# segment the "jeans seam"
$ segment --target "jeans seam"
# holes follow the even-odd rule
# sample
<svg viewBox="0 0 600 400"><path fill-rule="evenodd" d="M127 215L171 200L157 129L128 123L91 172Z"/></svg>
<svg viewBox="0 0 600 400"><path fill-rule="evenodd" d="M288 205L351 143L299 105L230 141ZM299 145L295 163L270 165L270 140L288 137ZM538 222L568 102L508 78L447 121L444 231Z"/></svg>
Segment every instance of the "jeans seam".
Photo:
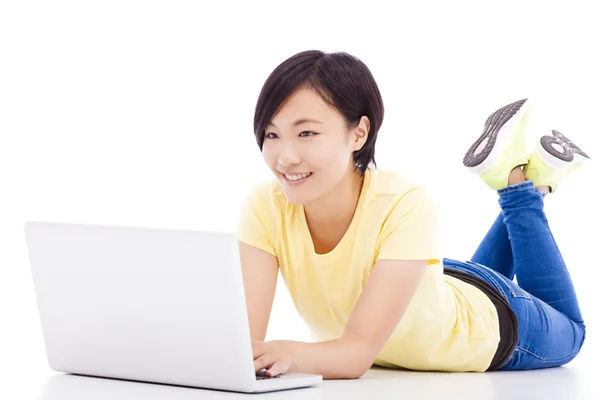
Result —
<svg viewBox="0 0 600 400"><path fill-rule="evenodd" d="M481 273L485 275L494 285L499 292L503 294L503 292L499 285L496 281L493 276L489 274L486 270L482 268L476 263L472 261L467 261L468 264L473 264L472 267L476 269ZM510 285L506 284L508 290L514 298L522 298L531 300L531 297L520 293L516 293ZM502 279L500 276L498 279Z"/></svg>
<svg viewBox="0 0 600 400"><path fill-rule="evenodd" d="M578 350L570 355L568 356L563 357L555 359L550 359L544 358L520 346L516 346L516 350L517 349L526 353L536 358L541 361L546 362L562 362L562 361L570 359L574 357L578 354L580 350Z"/></svg>
<svg viewBox="0 0 600 400"><path fill-rule="evenodd" d="M484 270L476 265L471 265L472 267L476 269L481 273L486 276L489 280L500 293L502 293L501 287L498 284L493 278L493 277ZM475 263L471 261L467 261L467 264L473 263L474 264Z"/></svg>

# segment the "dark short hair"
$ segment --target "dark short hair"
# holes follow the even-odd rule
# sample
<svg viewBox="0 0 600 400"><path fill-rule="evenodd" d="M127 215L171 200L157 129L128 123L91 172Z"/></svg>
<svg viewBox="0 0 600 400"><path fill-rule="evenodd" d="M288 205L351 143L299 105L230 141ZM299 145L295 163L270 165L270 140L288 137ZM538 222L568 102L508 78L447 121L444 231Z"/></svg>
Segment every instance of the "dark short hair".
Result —
<svg viewBox="0 0 600 400"><path fill-rule="evenodd" d="M257 100L254 118L254 130L258 146L262 152L266 127L288 97L302 86L316 90L323 100L339 111L345 118L348 128L356 126L363 115L369 117L370 125L368 137L362 148L353 154L355 164L362 176L370 163L376 166L374 155L376 139L384 117L384 105L379 89L368 67L356 57L344 52L327 53L317 50L308 50L296 54L284 61L274 69L265 82Z"/></svg>

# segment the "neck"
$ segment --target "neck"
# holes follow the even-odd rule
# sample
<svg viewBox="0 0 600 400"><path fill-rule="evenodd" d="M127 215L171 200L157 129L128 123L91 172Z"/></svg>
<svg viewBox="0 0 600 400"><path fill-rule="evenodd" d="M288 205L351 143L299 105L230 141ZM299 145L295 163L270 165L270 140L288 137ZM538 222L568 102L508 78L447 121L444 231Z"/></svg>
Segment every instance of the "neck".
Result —
<svg viewBox="0 0 600 400"><path fill-rule="evenodd" d="M352 218L355 212L364 180L364 177L357 172L350 170L339 184L326 196L304 205L305 216L310 225L315 225L315 221L318 225L325 226L334 226L340 224L347 224Z"/></svg>

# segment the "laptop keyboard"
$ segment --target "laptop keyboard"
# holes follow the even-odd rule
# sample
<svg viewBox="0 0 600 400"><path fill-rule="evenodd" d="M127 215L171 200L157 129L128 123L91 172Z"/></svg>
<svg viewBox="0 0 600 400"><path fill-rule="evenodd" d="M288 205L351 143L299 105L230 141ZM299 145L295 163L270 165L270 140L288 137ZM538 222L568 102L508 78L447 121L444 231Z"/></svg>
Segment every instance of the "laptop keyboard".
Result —
<svg viewBox="0 0 600 400"><path fill-rule="evenodd" d="M280 375L272 376L263 376L257 375L256 378L258 380L273 379L282 377Z"/></svg>
<svg viewBox="0 0 600 400"><path fill-rule="evenodd" d="M266 370L262 370L256 373L256 379L259 380L272 379L281 378L281 375L271 376L266 375Z"/></svg>

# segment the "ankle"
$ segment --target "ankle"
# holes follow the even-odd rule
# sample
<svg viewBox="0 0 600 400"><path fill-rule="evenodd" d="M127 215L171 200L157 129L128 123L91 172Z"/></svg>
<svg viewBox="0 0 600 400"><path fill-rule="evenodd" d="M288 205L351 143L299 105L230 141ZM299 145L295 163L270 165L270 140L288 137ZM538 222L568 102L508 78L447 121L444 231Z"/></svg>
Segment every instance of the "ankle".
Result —
<svg viewBox="0 0 600 400"><path fill-rule="evenodd" d="M508 183L508 185L519 184L517 183L525 182L526 180L525 176L521 167L522 166L516 166L511 172L509 176Z"/></svg>
<svg viewBox="0 0 600 400"><path fill-rule="evenodd" d="M551 193L550 186L544 185L542 186L535 186L536 190L545 194Z"/></svg>

